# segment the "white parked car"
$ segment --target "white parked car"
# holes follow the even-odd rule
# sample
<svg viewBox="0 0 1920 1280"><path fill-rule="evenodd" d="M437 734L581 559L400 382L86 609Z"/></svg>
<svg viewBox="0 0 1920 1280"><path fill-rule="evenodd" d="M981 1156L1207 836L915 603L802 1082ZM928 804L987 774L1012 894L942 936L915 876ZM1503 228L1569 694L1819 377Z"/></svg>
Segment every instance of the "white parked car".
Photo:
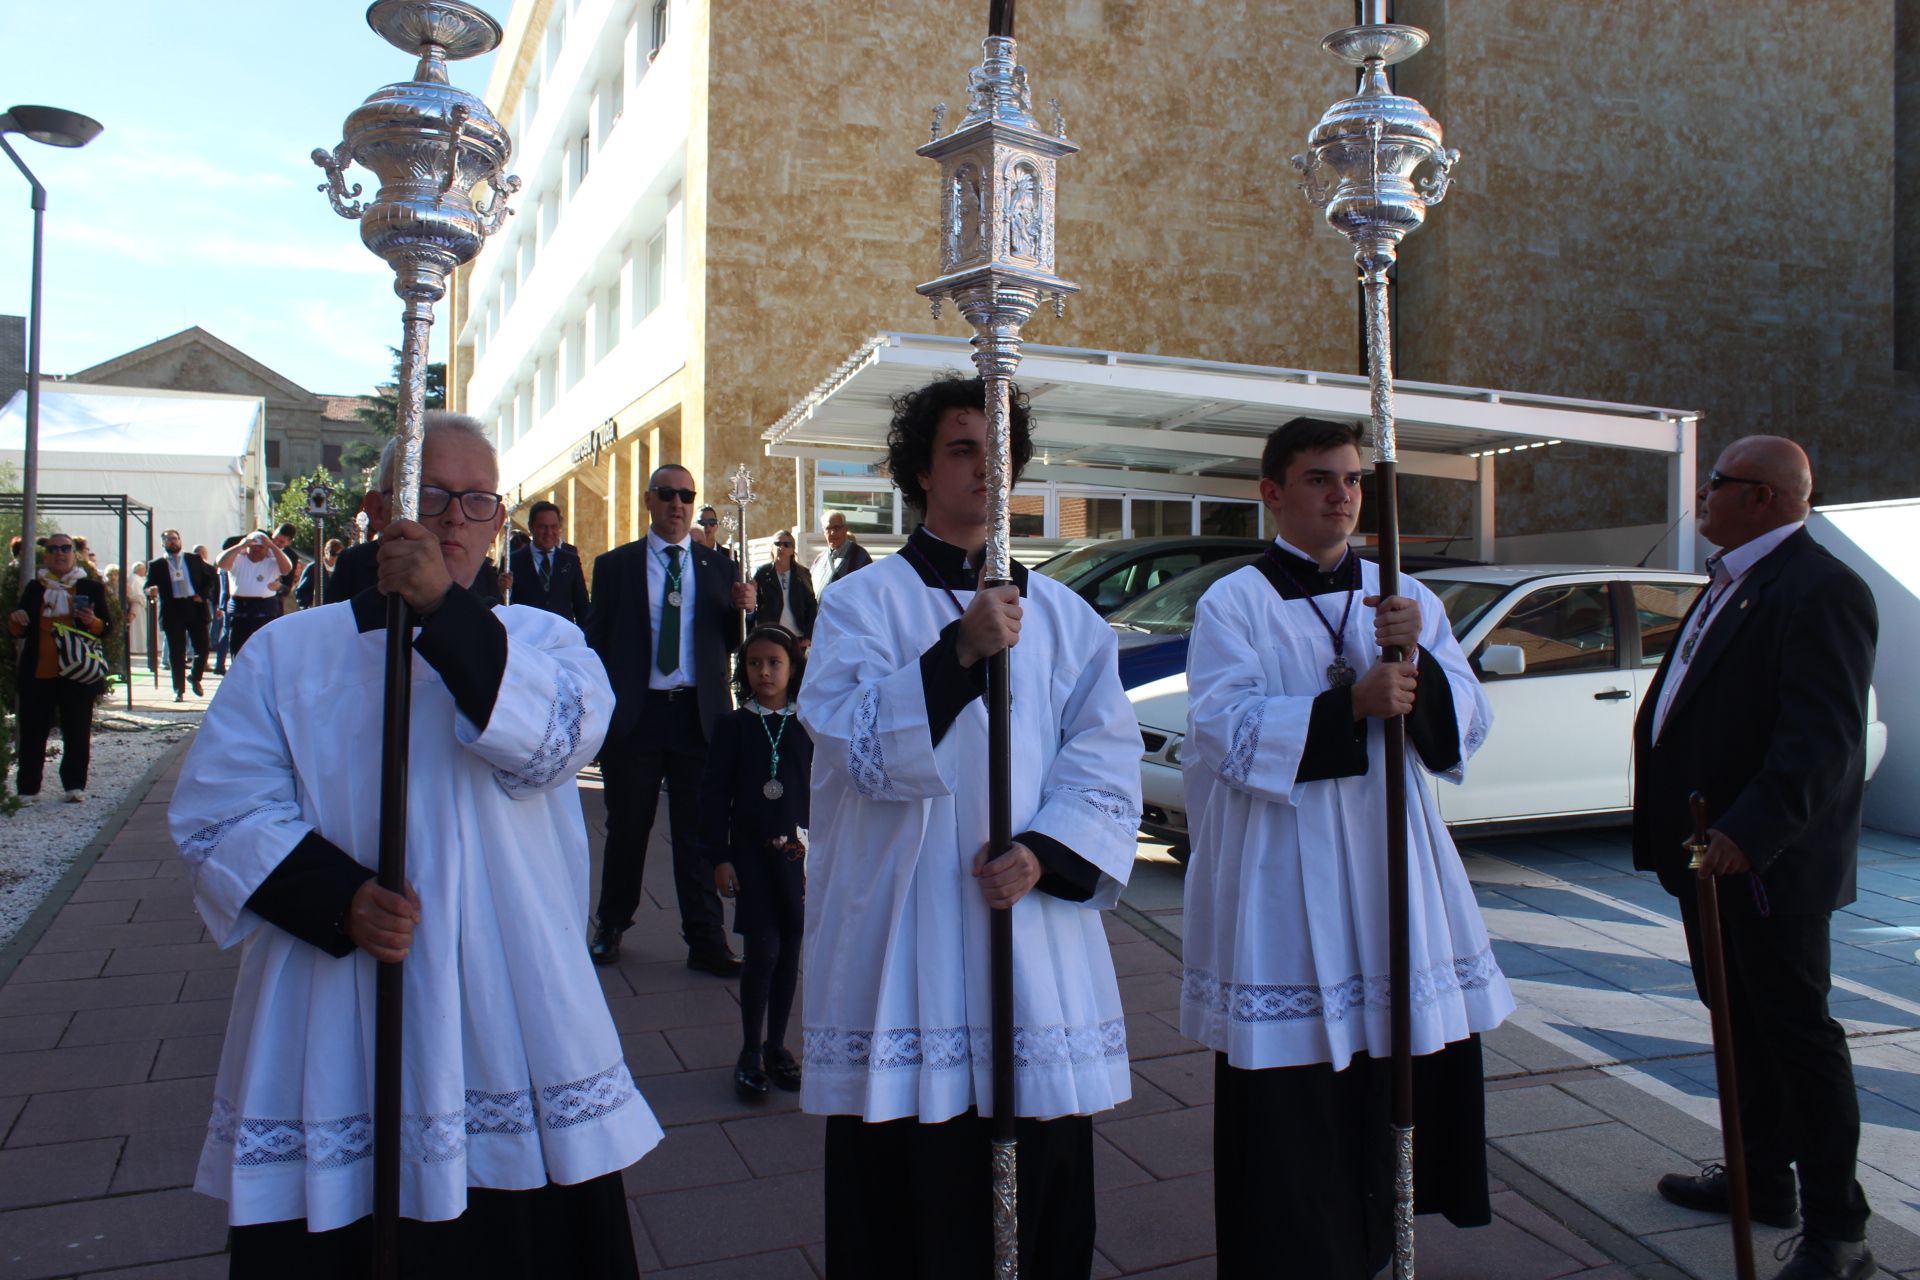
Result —
<svg viewBox="0 0 1920 1280"><path fill-rule="evenodd" d="M1500 565L1439 568L1418 575L1443 602L1457 638L1478 672L1494 712L1494 728L1468 767L1464 786L1434 783L1442 814L1450 826L1498 831L1623 823L1630 815L1632 727L1663 655L1674 641L1683 617L1706 581L1705 575L1649 569L1538 565ZM1180 754L1188 710L1185 671L1129 689L1143 733L1142 780L1147 834L1183 846L1188 827L1180 775ZM1865 769L1870 780L1885 754L1887 733L1870 690Z"/></svg>

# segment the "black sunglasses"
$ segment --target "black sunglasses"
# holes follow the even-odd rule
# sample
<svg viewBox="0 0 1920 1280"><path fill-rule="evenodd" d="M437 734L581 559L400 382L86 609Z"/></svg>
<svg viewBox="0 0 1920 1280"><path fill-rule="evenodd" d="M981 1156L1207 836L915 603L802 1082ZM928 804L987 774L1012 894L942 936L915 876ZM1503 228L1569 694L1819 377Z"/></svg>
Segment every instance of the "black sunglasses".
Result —
<svg viewBox="0 0 1920 1280"><path fill-rule="evenodd" d="M788 541L780 541L773 544L780 549L794 549L795 543Z"/></svg>
<svg viewBox="0 0 1920 1280"><path fill-rule="evenodd" d="M72 543L62 543L58 544L47 544L42 549L49 553L58 552L71 552L76 549Z"/></svg>
<svg viewBox="0 0 1920 1280"><path fill-rule="evenodd" d="M665 502L678 501L687 505L692 505L696 498L696 491L691 488L680 488L664 485L654 486L653 491L660 501Z"/></svg>
<svg viewBox="0 0 1920 1280"><path fill-rule="evenodd" d="M1710 471L1707 480L1707 486L1710 491L1716 491L1728 484L1740 484L1754 486L1768 486L1769 482L1761 480L1738 477L1724 474L1715 469Z"/></svg>
<svg viewBox="0 0 1920 1280"><path fill-rule="evenodd" d="M703 527L713 527L717 526L719 522L716 518L703 518L697 522Z"/></svg>

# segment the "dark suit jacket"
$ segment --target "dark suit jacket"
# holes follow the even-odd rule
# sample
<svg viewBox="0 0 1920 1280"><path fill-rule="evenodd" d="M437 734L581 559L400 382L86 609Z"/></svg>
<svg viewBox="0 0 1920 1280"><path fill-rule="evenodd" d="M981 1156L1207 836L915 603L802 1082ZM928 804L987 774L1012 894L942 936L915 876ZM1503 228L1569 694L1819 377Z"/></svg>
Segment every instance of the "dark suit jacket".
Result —
<svg viewBox="0 0 1920 1280"><path fill-rule="evenodd" d="M216 570L190 551L185 551L182 557L194 594L202 598L198 604L189 599L175 599L172 577L165 555L148 564L147 584L156 588L163 621L170 615L183 612L190 616L209 617L219 590Z"/></svg>
<svg viewBox="0 0 1920 1280"><path fill-rule="evenodd" d="M645 536L596 557L586 634L590 645L601 656L617 699L609 737L611 743L627 737L638 727L648 694L654 651L647 572L649 544ZM708 741L712 740L715 721L731 707L729 656L744 640L744 614L732 606L731 591L736 578L731 560L695 542L690 544L693 569L693 665L701 722Z"/></svg>
<svg viewBox="0 0 1920 1280"><path fill-rule="evenodd" d="M568 543L554 549L551 586L542 587L536 565L533 546L529 545L510 552L510 569L513 576L512 598L514 603L548 610L583 627L589 614L589 600L583 567L577 549Z"/></svg>
<svg viewBox="0 0 1920 1280"><path fill-rule="evenodd" d="M1676 895L1694 892L1683 844L1693 833L1687 797L1697 789L1707 798L1708 825L1738 843L1761 877L1773 913L1825 913L1853 901L1864 772L1867 701L1877 638L1877 610L1867 585L1802 529L1757 563L1725 603L1702 640L1670 710L1658 746L1650 740L1654 713L1678 645L1670 649L1645 698L1634 729L1634 866L1658 872L1663 885Z"/></svg>
<svg viewBox="0 0 1920 1280"><path fill-rule="evenodd" d="M790 574L789 582L793 597L791 604L798 636L810 638L818 608L809 570L796 562ZM755 572L754 582L757 592L757 608L753 622L756 626L779 625L783 606L777 570L769 563Z"/></svg>

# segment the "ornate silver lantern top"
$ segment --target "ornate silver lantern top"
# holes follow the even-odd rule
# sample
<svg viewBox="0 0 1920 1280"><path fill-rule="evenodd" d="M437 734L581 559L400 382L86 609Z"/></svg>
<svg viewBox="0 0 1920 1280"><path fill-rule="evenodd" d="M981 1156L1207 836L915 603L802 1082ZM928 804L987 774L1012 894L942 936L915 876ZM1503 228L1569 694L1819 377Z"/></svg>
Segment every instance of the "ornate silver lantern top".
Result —
<svg viewBox="0 0 1920 1280"><path fill-rule="evenodd" d="M1418 101L1392 92L1384 68L1414 56L1426 46L1429 35L1419 28L1395 24L1374 24L1345 28L1324 37L1321 47L1344 62L1364 69L1358 92L1332 105L1309 134L1310 154L1293 156L1293 165L1302 175L1301 189L1324 213L1328 224L1351 240L1363 276L1386 271L1396 257L1399 241L1422 225L1427 207L1439 204L1447 193L1458 152L1444 147L1441 127ZM1416 183L1412 177L1421 164L1435 161L1435 172Z"/></svg>
<svg viewBox="0 0 1920 1280"><path fill-rule="evenodd" d="M727 498L736 506L743 508L752 504L758 499L754 491L752 474L745 463L740 463L730 474L730 487Z"/></svg>
<svg viewBox="0 0 1920 1280"><path fill-rule="evenodd" d="M1054 101L1051 133L1043 131L1034 117L1026 69L1015 62L1015 40L1009 36L989 35L984 41L985 59L969 73L969 112L952 133L940 136L946 105L935 108L931 138L916 154L937 160L942 166L941 276L917 288L932 300L936 318L943 298L951 298L965 311L962 296L970 286L986 284L990 273L1000 287L1018 287L1038 298L1052 296L1057 311L1077 286L1055 275L1056 160L1079 150L1065 137L1065 119Z"/></svg>
<svg viewBox="0 0 1920 1280"><path fill-rule="evenodd" d="M363 243L396 270L395 290L403 297L441 298L450 271L473 258L488 235L499 229L508 213L507 197L519 189L519 179L505 174L511 153L510 137L481 98L448 83L446 62L478 55L498 46L502 29L489 15L463 0L377 0L367 12L368 25L392 44L420 57L414 78L377 89L345 122L342 141L331 151L316 148L311 158L329 177L321 189L341 215L360 220ZM380 184L372 200L358 202L362 187L345 183L345 170L355 162L374 172ZM472 193L484 184L487 197L477 204Z"/></svg>

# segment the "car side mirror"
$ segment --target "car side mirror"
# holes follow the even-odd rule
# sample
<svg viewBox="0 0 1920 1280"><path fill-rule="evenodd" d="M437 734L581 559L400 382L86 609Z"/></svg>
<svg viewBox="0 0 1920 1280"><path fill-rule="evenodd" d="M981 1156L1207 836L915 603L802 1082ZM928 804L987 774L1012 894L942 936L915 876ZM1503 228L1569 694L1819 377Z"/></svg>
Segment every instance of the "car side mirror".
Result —
<svg viewBox="0 0 1920 1280"><path fill-rule="evenodd" d="M1524 675L1526 668L1526 654L1522 646L1509 644L1489 644L1481 652L1478 665L1483 674L1502 677Z"/></svg>

